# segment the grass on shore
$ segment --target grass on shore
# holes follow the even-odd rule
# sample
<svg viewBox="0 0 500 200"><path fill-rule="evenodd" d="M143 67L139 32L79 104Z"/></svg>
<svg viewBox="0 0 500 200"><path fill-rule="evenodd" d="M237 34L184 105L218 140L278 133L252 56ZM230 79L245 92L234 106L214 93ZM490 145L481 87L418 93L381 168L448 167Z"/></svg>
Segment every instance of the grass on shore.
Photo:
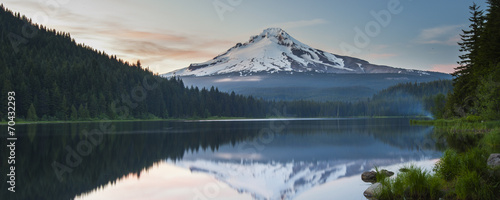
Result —
<svg viewBox="0 0 500 200"><path fill-rule="evenodd" d="M387 178L386 179L382 179L381 183L383 187L382 188L377 199L439 199L440 196L442 196L442 186L444 185L444 181L438 177L432 175L429 171L413 166L408 166L404 172L399 173L397 177L391 179Z"/></svg>
<svg viewBox="0 0 500 200"><path fill-rule="evenodd" d="M444 136L448 144L448 148L440 160L435 166L432 173L412 166L405 172L400 172L396 178L388 178L381 181L382 189L377 199L381 200L388 199L448 199L479 200L500 199L500 169L490 169L487 165L487 159L491 153L500 153L500 121L469 121L466 119L457 119L455 120L412 121L412 124L429 125L435 125L437 129L436 133L438 136Z"/></svg>

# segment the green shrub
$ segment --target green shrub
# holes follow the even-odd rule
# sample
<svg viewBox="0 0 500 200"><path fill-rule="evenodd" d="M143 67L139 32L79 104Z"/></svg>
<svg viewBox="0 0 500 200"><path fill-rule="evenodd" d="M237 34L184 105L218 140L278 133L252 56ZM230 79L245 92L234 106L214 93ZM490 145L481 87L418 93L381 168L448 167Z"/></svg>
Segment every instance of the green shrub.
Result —
<svg viewBox="0 0 500 200"><path fill-rule="evenodd" d="M465 119L465 121L470 122L480 122L484 119L480 116L472 115L468 115Z"/></svg>
<svg viewBox="0 0 500 200"><path fill-rule="evenodd" d="M438 176L439 176L445 180L449 181L454 180L457 175L458 175L458 171L457 166L460 166L460 159L457 154L457 152L451 149L447 149L444 153L441 159L436 164L434 168L434 170Z"/></svg>
<svg viewBox="0 0 500 200"><path fill-rule="evenodd" d="M484 180L481 177L476 171L465 171L462 175L457 178L455 186L455 190L456 194L459 199L466 199L481 200L494 199L495 194L494 192L494 188Z"/></svg>
<svg viewBox="0 0 500 200"><path fill-rule="evenodd" d="M392 179L387 178L381 181L382 189L377 199L383 200L387 199L439 199L442 195L441 189L444 184L443 180L436 176L432 176L428 171L414 166L410 166L406 172L398 173L398 176Z"/></svg>
<svg viewBox="0 0 500 200"><path fill-rule="evenodd" d="M500 128L496 128L494 129L485 135L481 141L481 144L486 151L490 153L495 153L500 152Z"/></svg>
<svg viewBox="0 0 500 200"><path fill-rule="evenodd" d="M455 179L455 178L463 173L471 171L475 171L481 174L486 174L486 162L488 153L482 149L475 147L464 153L457 153L456 151L449 149L445 151L441 159L435 166L434 170L436 174L445 180L450 181Z"/></svg>

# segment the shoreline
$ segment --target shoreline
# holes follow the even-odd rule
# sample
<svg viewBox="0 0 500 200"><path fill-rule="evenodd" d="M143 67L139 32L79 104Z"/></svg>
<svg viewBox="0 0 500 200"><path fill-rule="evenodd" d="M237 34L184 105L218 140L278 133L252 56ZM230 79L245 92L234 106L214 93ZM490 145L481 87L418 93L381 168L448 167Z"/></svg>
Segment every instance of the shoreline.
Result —
<svg viewBox="0 0 500 200"><path fill-rule="evenodd" d="M39 121L16 121L16 125L44 124L52 124L75 123L88 123L111 122L141 122L156 121L177 122L181 121L186 122L206 122L229 121L258 121L281 120L304 120L302 121L311 120L327 120L350 119L379 119L402 118L407 118L413 121L423 121L421 120L412 120L415 119L431 119L427 116L349 116L347 117L314 117L310 118L298 117L277 117L255 118L233 117L220 117L198 118L189 118L167 119L108 119L83 120L69 121L71 120ZM8 121L1 121L0 126L7 125ZM429 125L427 124L414 124L417 125Z"/></svg>
<svg viewBox="0 0 500 200"><path fill-rule="evenodd" d="M498 146L500 143L500 120L491 120L487 121L479 119L463 118L456 119L417 120L410 120L411 125L424 125L436 127L437 132L433 133L439 137L443 137L446 141L447 145L443 155L435 165L432 173L427 173L420 168L410 169L409 175L405 174L402 178L394 177L383 179L381 182L383 189L375 196L380 199L410 197L420 198L426 195L432 199L468 199L473 196L483 199L498 198L500 194L493 192L499 188L499 179L489 175L500 168L492 168L486 164L488 157L500 150ZM407 194L408 190L399 190L402 184L408 187L414 187L412 194ZM411 178L418 174L427 178L418 182ZM471 182L480 184L470 185ZM485 187L479 187L479 185L487 186Z"/></svg>

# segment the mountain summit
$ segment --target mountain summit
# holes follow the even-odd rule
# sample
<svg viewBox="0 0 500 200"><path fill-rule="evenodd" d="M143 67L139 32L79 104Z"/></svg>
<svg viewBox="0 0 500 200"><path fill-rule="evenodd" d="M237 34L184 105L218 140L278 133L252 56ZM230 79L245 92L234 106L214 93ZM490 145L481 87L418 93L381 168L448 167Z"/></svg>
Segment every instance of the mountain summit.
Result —
<svg viewBox="0 0 500 200"><path fill-rule="evenodd" d="M253 36L245 43L238 43L227 51L206 62L192 64L188 67L164 75L167 76L204 76L237 73L241 75L249 75L253 73L262 72L272 73L281 72L305 72L328 73L406 73L428 74L426 72L414 70L409 70L371 64L364 60L356 58L336 55L313 48L295 39L281 28L269 28L264 30L258 35Z"/></svg>

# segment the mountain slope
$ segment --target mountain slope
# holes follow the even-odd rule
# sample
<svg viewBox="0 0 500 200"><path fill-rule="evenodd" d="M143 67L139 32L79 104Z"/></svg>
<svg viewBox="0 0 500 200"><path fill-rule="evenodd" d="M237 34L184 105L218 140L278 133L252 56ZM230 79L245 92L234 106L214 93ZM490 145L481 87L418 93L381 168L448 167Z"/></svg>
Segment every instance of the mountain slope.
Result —
<svg viewBox="0 0 500 200"><path fill-rule="evenodd" d="M268 28L258 35L252 36L248 42L237 44L225 52L206 62L192 64L188 67L162 75L164 77L180 77L186 85L196 86L201 88L214 86L225 92L233 91L238 94L249 95L269 100L303 100L326 101L355 101L368 98L381 90L400 83L413 82L426 82L445 79L451 79L451 75L442 73L398 68L373 64L361 59L345 56L336 55L313 48L295 39L283 30L278 28Z"/></svg>
<svg viewBox="0 0 500 200"><path fill-rule="evenodd" d="M239 43L234 46L225 52L206 62L202 63L191 64L189 67L166 74L163 76L202 76L238 73L241 75L249 75L254 73L263 72L273 73L280 72L305 72L328 73L400 73L409 74L414 73L428 75L427 71L409 70L371 64L367 61L356 58L336 55L313 48L295 39L283 30L279 28L269 28L264 30L261 34L253 36L245 43Z"/></svg>

